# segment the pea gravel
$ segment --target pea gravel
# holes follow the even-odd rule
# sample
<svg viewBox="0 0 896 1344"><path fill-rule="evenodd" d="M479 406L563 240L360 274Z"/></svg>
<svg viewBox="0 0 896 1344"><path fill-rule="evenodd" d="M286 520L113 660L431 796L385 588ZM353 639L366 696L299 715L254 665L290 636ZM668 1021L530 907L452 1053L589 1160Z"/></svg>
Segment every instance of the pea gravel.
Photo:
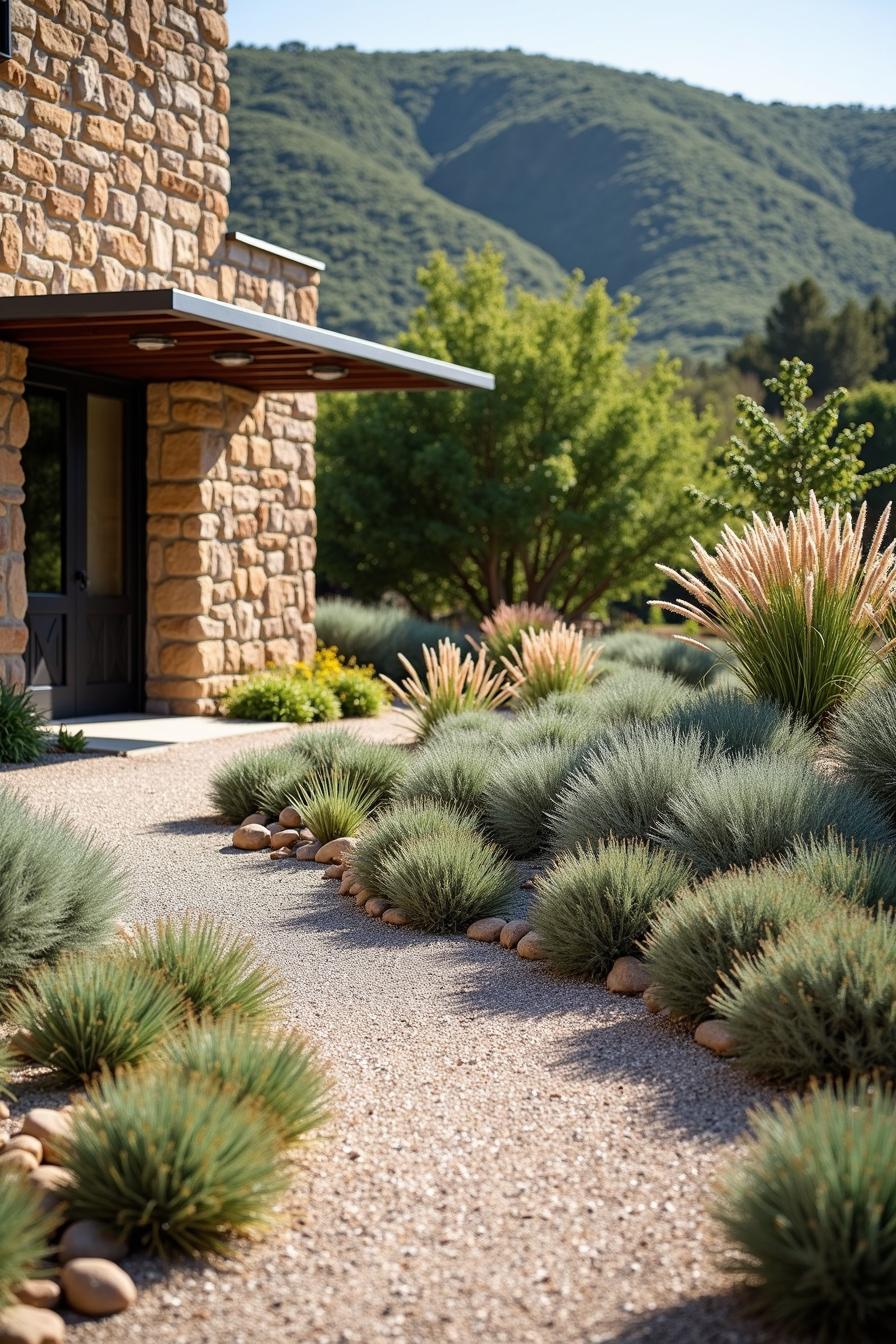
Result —
<svg viewBox="0 0 896 1344"><path fill-rule="evenodd" d="M194 910L210 911L250 933L290 986L290 1019L318 1042L336 1080L336 1120L299 1160L277 1232L260 1242L240 1242L234 1260L191 1266L132 1257L126 1264L140 1287L139 1303L123 1316L88 1322L69 1317L71 1338L108 1344L134 1341L245 1344L280 1340L308 1344L461 1344L478 1339L494 1344L595 1344L609 1340L641 1344L761 1344L774 1338L752 1323L716 1266L719 1248L702 1206L714 1175L735 1150L747 1107L761 1096L738 1073L632 1002L588 985L565 981L494 946L420 935L367 919L315 866L232 851L228 831L213 820L205 788L212 768L263 736L185 746L142 758L82 757L3 771L3 780L40 808L58 805L119 848L132 874L134 919ZM30 1090L15 1107L16 1114L41 1100Z"/></svg>

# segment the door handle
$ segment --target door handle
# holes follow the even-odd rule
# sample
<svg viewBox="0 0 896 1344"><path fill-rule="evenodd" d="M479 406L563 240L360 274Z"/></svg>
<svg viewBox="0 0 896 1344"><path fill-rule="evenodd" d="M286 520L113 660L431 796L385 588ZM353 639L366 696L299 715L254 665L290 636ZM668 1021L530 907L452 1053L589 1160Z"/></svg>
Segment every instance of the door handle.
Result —
<svg viewBox="0 0 896 1344"><path fill-rule="evenodd" d="M75 571L73 576L76 583L81 591L86 591L88 584L88 576L84 570L79 569Z"/></svg>

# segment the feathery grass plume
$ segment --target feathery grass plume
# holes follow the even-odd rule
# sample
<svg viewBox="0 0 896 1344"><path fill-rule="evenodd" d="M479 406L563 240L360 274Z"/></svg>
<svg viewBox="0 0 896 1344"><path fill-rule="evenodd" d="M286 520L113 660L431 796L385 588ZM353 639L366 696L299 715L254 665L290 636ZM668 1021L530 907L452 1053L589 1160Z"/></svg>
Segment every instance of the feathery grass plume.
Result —
<svg viewBox="0 0 896 1344"><path fill-rule="evenodd" d="M769 864L746 872L736 869L708 879L659 911L644 940L644 951L654 993L674 1014L699 1022L711 1016L708 1001L740 956L757 952L766 940L775 940L789 925L822 916L837 899L801 875Z"/></svg>
<svg viewBox="0 0 896 1344"><path fill-rule="evenodd" d="M548 832L552 848L561 853L594 846L613 837L617 839L650 839L671 795L690 786L703 762L703 743L698 733L685 733L652 724L634 725L599 744L568 778L548 818Z"/></svg>
<svg viewBox="0 0 896 1344"><path fill-rule="evenodd" d="M478 833L475 819L456 807L436 802L416 800L410 802L394 803L371 819L360 831L351 861L352 869L365 889L375 896L386 896L383 877L385 862L408 840L446 834L456 845L463 846L475 839Z"/></svg>
<svg viewBox="0 0 896 1344"><path fill-rule="evenodd" d="M0 762L15 764L26 764L36 760L51 746L44 716L35 704L31 692L0 681Z"/></svg>
<svg viewBox="0 0 896 1344"><path fill-rule="evenodd" d="M890 815L896 818L896 704L896 684L886 684L868 688L841 707L832 724L831 730L830 753L850 779L879 800L887 809Z"/></svg>
<svg viewBox="0 0 896 1344"><path fill-rule="evenodd" d="M748 1286L767 1319L788 1332L830 1344L869 1344L889 1337L896 1308L896 1099L891 1087L865 1078L827 1087L813 1086L804 1097L774 1102L770 1110L756 1108L750 1115L751 1136L746 1147L723 1173L711 1212L732 1245L726 1267Z"/></svg>
<svg viewBox="0 0 896 1344"><path fill-rule="evenodd" d="M833 896L841 896L848 902L875 910L882 905L887 908L896 908L896 849L889 845L858 845L835 833L821 838L812 836L795 842L791 851L782 862L791 872L803 874L807 880Z"/></svg>
<svg viewBox="0 0 896 1344"><path fill-rule="evenodd" d="M877 1070L886 1075L896 1075L896 925L891 914L881 912L876 918L862 908L840 904L815 921L791 925L774 944L765 943L757 955L739 960L710 999L711 1014L727 1020L742 1064L751 1072L775 1084L801 1086L814 1078L841 1077Z"/></svg>
<svg viewBox="0 0 896 1344"><path fill-rule="evenodd" d="M759 751L810 760L818 750L818 739L808 726L792 717L788 711L770 701L749 699L741 692L731 689L713 689L692 698L672 711L664 720L665 724L683 731L698 730L707 743L724 751L730 756L745 756Z"/></svg>
<svg viewBox="0 0 896 1344"><path fill-rule="evenodd" d="M215 1084L208 1076L152 1067L124 1074L113 1080L106 1075L90 1088L86 1102L76 1106L66 1160L75 1180L69 1195L69 1213L73 1219L95 1219L113 1228L125 1238L158 1254L227 1252L231 1236L270 1224L273 1207L289 1183L289 1170L280 1157L278 1128L263 1108L236 1097L224 1084Z"/></svg>
<svg viewBox="0 0 896 1344"><path fill-rule="evenodd" d="M297 1032L284 1030L273 1033L233 1012L217 1020L205 1019L190 1022L185 1030L166 1042L162 1055L163 1066L214 1080L227 1086L237 1100L249 1099L264 1107L279 1130L282 1143L291 1147L328 1118L327 1102L330 1084L314 1050Z"/></svg>
<svg viewBox="0 0 896 1344"><path fill-rule="evenodd" d="M671 795L655 830L656 839L686 856L700 875L733 867L747 867L761 860L786 855L800 838L824 837L831 831L859 843L890 844L895 838L882 806L848 782L821 774L802 760L758 752L749 757L715 759Z"/></svg>
<svg viewBox="0 0 896 1344"><path fill-rule="evenodd" d="M509 675L511 693L519 705L534 705L553 692L586 689L598 676L596 664L601 651L601 645L585 645L583 632L558 619L551 627L536 632L521 630L519 646L512 645L501 660Z"/></svg>
<svg viewBox="0 0 896 1344"><path fill-rule="evenodd" d="M492 659L497 663L510 653L511 648L520 648L522 634L546 630L560 620L559 614L549 606L525 602L510 604L503 601L480 624L482 639Z"/></svg>
<svg viewBox="0 0 896 1344"><path fill-rule="evenodd" d="M252 939L228 931L207 915L193 918L158 919L153 927L139 926L136 931L133 946L138 962L164 974L184 995L195 1014L216 1017L235 1009L248 1019L266 1020L276 1013L282 999L281 981L269 968L259 962Z"/></svg>
<svg viewBox="0 0 896 1344"><path fill-rule="evenodd" d="M54 1218L42 1209L42 1194L38 1187L14 1175L0 1176L0 1309L14 1302L14 1292L25 1280L34 1278L41 1274L43 1261L50 1255L50 1237L54 1227Z"/></svg>
<svg viewBox="0 0 896 1344"><path fill-rule="evenodd" d="M562 789L583 753L579 746L549 742L524 747L507 754L493 771L487 792L484 814L487 832L517 860L533 857L546 848L548 841L548 815L553 808Z"/></svg>
<svg viewBox="0 0 896 1344"><path fill-rule="evenodd" d="M304 823L320 841L325 842L337 838L355 835L365 820L376 808L378 796L374 789L343 773L341 767L335 766L328 770L313 770L289 799L289 803L301 816Z"/></svg>
<svg viewBox="0 0 896 1344"><path fill-rule="evenodd" d="M399 658L407 673L400 685L385 675L382 679L397 698L406 706L418 738L425 738L435 725L447 716L473 710L496 709L511 697L512 692L506 681L506 673L492 663L484 646L480 647L475 660L469 652L463 656L458 646L447 639L442 639L435 650L425 646L422 651L425 673L422 678L408 658L399 653Z"/></svg>
<svg viewBox="0 0 896 1344"><path fill-rule="evenodd" d="M468 735L452 740L431 740L412 755L407 772L396 794L397 801L426 800L457 806L479 822L483 815L490 786L498 761L504 762L504 755L497 757L493 749Z"/></svg>
<svg viewBox="0 0 896 1344"><path fill-rule="evenodd" d="M562 856L536 880L536 895L530 916L552 966L565 975L604 979L619 956L635 955L654 915L688 882L688 864L676 857L639 842L609 840L590 849Z"/></svg>
<svg viewBox="0 0 896 1344"><path fill-rule="evenodd" d="M459 841L458 835L448 830L439 831L405 840L398 848L384 857L380 873L380 888L392 905L401 909L414 927L433 933L451 933L463 931L472 921L487 917L508 915L518 885L515 868L496 846L478 834Z"/></svg>
<svg viewBox="0 0 896 1344"><path fill-rule="evenodd" d="M91 836L77 831L61 813L40 814L31 810L11 792L0 789L0 995L23 978L34 965L58 957L62 952L95 946L109 938L125 903L126 883L117 858Z"/></svg>
<svg viewBox="0 0 896 1344"><path fill-rule="evenodd" d="M608 636L605 641L602 658L610 663L639 668L652 668L696 686L705 686L712 682L717 671L722 666L719 653L711 647L700 648L663 635L624 631Z"/></svg>
<svg viewBox="0 0 896 1344"><path fill-rule="evenodd" d="M184 1005L182 994L160 973L141 965L126 952L69 954L54 965L38 968L12 997L7 1013L17 1027L30 1033L29 1056L52 1070L55 1080L64 1085L81 1084L105 1068L112 1072L145 1059L183 1021Z"/></svg>
<svg viewBox="0 0 896 1344"><path fill-rule="evenodd" d="M694 695L694 689L673 678L651 668L627 670L597 684L587 696L589 721L595 728L660 720L677 707L690 702Z"/></svg>
<svg viewBox="0 0 896 1344"><path fill-rule="evenodd" d="M776 702L813 725L823 722L875 669L896 643L891 640L878 652L873 644L896 598L896 565L893 542L883 545L891 508L885 508L865 554L864 538L867 510L863 502L855 526L849 514L844 519L836 506L827 518L812 493L809 508L791 514L786 524L755 516L741 537L727 524L712 556L692 538L693 555L703 578L659 564L660 571L684 588L692 599L651 604L696 622L706 634L724 638L739 661L739 676L753 695Z"/></svg>

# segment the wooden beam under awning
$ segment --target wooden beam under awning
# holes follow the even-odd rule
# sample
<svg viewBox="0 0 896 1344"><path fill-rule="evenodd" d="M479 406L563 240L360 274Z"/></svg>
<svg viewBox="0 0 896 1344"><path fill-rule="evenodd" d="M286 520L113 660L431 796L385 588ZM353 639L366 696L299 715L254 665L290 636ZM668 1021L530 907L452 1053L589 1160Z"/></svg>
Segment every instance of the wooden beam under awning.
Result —
<svg viewBox="0 0 896 1344"><path fill-rule="evenodd" d="M402 391L447 388L492 391L495 379L491 374L192 294L177 288L97 294L34 295L0 299L0 340L16 342L28 348L30 363L141 382L204 380L240 386L258 392ZM161 335L175 340L173 347L148 353L133 344L134 336ZM251 354L252 362L243 367L223 367L212 358L216 354L235 351ZM333 381L324 381L314 375L324 367L344 369L344 375Z"/></svg>

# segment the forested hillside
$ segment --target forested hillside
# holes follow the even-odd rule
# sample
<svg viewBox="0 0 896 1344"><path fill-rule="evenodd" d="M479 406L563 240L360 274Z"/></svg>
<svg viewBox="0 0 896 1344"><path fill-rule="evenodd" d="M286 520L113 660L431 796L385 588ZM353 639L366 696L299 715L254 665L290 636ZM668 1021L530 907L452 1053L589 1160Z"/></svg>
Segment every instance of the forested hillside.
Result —
<svg viewBox="0 0 896 1344"><path fill-rule="evenodd" d="M507 52L361 53L348 49L309 52L294 44L282 49L237 48L232 51L232 225L327 259L320 321L361 334L388 340L402 327L418 298L415 271L436 246L454 258L491 240L505 252L512 277L531 288L549 293L573 267L639 294L642 348L664 344L675 352L713 358L758 325L779 288L811 274L836 303L877 292L896 298L896 111L759 105L675 82L589 64Z"/></svg>

